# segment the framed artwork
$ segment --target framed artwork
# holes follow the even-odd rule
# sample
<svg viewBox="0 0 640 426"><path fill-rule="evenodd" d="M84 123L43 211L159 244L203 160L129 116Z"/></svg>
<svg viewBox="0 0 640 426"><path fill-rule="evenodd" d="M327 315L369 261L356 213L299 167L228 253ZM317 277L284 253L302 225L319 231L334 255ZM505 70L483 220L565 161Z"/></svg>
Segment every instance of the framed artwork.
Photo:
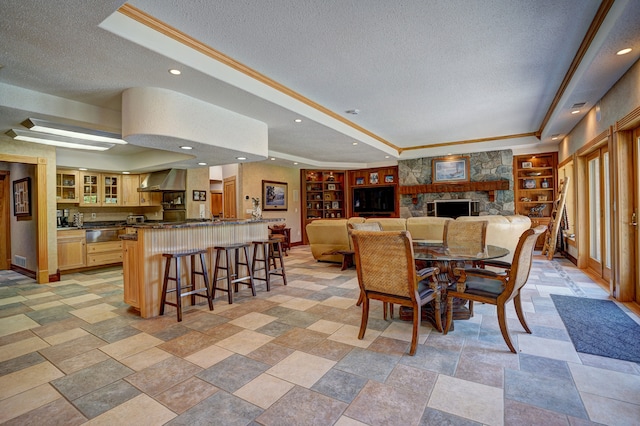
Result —
<svg viewBox="0 0 640 426"><path fill-rule="evenodd" d="M206 201L206 191L200 191L194 190L193 193L193 201Z"/></svg>
<svg viewBox="0 0 640 426"><path fill-rule="evenodd" d="M340 209L340 206L338 201L333 201L332 204L332 209Z"/></svg>
<svg viewBox="0 0 640 426"><path fill-rule="evenodd" d="M379 181L379 177L377 172L373 172L371 173L370 174L370 179L369 183L372 184L377 184Z"/></svg>
<svg viewBox="0 0 640 426"><path fill-rule="evenodd" d="M31 177L25 177L25 178L17 180L13 182L14 206L14 216L25 218L31 216L31 204L30 200L31 194Z"/></svg>
<svg viewBox="0 0 640 426"><path fill-rule="evenodd" d="M394 176L392 175L385 175L384 183L393 183L394 181Z"/></svg>
<svg viewBox="0 0 640 426"><path fill-rule="evenodd" d="M272 211L276 210L285 211L288 209L288 200L287 183L262 180L262 196L263 204L262 211Z"/></svg>
<svg viewBox="0 0 640 426"><path fill-rule="evenodd" d="M522 164L522 168L531 168L533 167L532 162L523 162Z"/></svg>
<svg viewBox="0 0 640 426"><path fill-rule="evenodd" d="M364 183L364 178L362 177L357 177L356 180L356 185L363 185Z"/></svg>
<svg viewBox="0 0 640 426"><path fill-rule="evenodd" d="M336 185L334 184L328 184L327 186L327 190L332 191L336 189Z"/></svg>
<svg viewBox="0 0 640 426"><path fill-rule="evenodd" d="M451 158L443 158L433 159L432 164L432 183L461 182L468 182L470 179L469 175L470 173L470 166L469 157L455 157Z"/></svg>

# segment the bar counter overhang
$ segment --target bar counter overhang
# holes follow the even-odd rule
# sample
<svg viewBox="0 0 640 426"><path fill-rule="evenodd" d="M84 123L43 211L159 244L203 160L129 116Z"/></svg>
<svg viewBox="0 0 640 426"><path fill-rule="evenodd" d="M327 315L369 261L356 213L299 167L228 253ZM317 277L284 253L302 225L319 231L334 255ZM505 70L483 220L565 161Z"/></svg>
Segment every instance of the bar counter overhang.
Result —
<svg viewBox="0 0 640 426"><path fill-rule="evenodd" d="M255 240L263 240L268 238L268 223L284 220L271 218L258 220L232 220L176 223L142 224L133 226L136 234L123 234L123 267L124 301L139 310L141 317L150 318L159 315L165 263L162 254L166 253L200 249L207 249L206 260L209 277L212 277L212 267L215 263L215 253L214 246L223 244L250 243ZM188 268L182 268L182 282L189 283ZM188 306L189 298L184 298L183 303ZM202 287L202 281L197 284Z"/></svg>

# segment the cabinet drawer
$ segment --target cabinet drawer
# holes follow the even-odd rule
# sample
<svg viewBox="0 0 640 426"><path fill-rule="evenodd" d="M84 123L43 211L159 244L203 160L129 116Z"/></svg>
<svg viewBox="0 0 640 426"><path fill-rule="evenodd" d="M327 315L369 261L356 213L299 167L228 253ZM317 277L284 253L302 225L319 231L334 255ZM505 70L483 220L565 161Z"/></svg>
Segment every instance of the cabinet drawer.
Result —
<svg viewBox="0 0 640 426"><path fill-rule="evenodd" d="M87 244L87 254L97 253L101 253L115 251L122 251L122 241L111 241L109 242L95 243Z"/></svg>
<svg viewBox="0 0 640 426"><path fill-rule="evenodd" d="M123 256L122 251L117 252L101 253L95 254L91 254L87 255L87 266L92 266L122 262Z"/></svg>

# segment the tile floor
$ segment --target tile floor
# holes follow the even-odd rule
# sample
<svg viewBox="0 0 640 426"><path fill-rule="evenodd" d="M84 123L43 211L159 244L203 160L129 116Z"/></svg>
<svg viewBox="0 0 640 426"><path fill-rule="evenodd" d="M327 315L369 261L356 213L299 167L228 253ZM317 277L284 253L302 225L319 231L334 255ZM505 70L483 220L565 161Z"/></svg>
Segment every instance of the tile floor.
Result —
<svg viewBox="0 0 640 426"><path fill-rule="evenodd" d="M0 424L25 424L126 424L149 425L173 424L270 425L585 425L589 424L638 425L640 417L640 364L576 353L551 300L550 293L606 298L606 292L567 261L536 259L524 296L524 307L533 335L523 333L513 311L509 311L511 331L520 353L510 354L499 333L494 306L478 305L474 319L456 322L454 331L445 336L423 323L417 354L408 357L411 324L397 320L383 321L380 304L375 302L364 341L357 339L361 310L355 306L358 290L355 270L341 271L338 265L314 262L307 247L295 247L285 260L289 285L285 288L278 279L269 293L260 285L257 298L244 288L229 306L224 295L217 299L212 313L203 305L187 309L182 322L177 324L174 310L162 317L144 320L123 302L121 268L112 268L63 276L63 281L44 286L10 271L0 271Z"/></svg>

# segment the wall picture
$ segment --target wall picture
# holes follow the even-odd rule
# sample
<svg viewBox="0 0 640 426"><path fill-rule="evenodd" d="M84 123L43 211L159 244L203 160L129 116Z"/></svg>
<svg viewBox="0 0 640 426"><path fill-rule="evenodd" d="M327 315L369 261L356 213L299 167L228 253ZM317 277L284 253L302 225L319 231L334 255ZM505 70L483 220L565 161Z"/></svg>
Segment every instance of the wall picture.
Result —
<svg viewBox="0 0 640 426"><path fill-rule="evenodd" d="M379 176L377 172L373 172L371 173L370 174L370 184L378 184L379 180Z"/></svg>
<svg viewBox="0 0 640 426"><path fill-rule="evenodd" d="M287 192L287 183L281 182L268 181L262 180L262 196L263 204L262 211L273 211L275 210L286 211L288 207Z"/></svg>
<svg viewBox="0 0 640 426"><path fill-rule="evenodd" d="M31 177L25 177L25 178L17 180L13 182L14 206L14 216L21 218L26 218L31 216Z"/></svg>
<svg viewBox="0 0 640 426"><path fill-rule="evenodd" d="M445 183L466 182L470 180L469 175L470 166L469 157L455 157L451 158L445 158L433 159L432 166L432 179L433 183Z"/></svg>

